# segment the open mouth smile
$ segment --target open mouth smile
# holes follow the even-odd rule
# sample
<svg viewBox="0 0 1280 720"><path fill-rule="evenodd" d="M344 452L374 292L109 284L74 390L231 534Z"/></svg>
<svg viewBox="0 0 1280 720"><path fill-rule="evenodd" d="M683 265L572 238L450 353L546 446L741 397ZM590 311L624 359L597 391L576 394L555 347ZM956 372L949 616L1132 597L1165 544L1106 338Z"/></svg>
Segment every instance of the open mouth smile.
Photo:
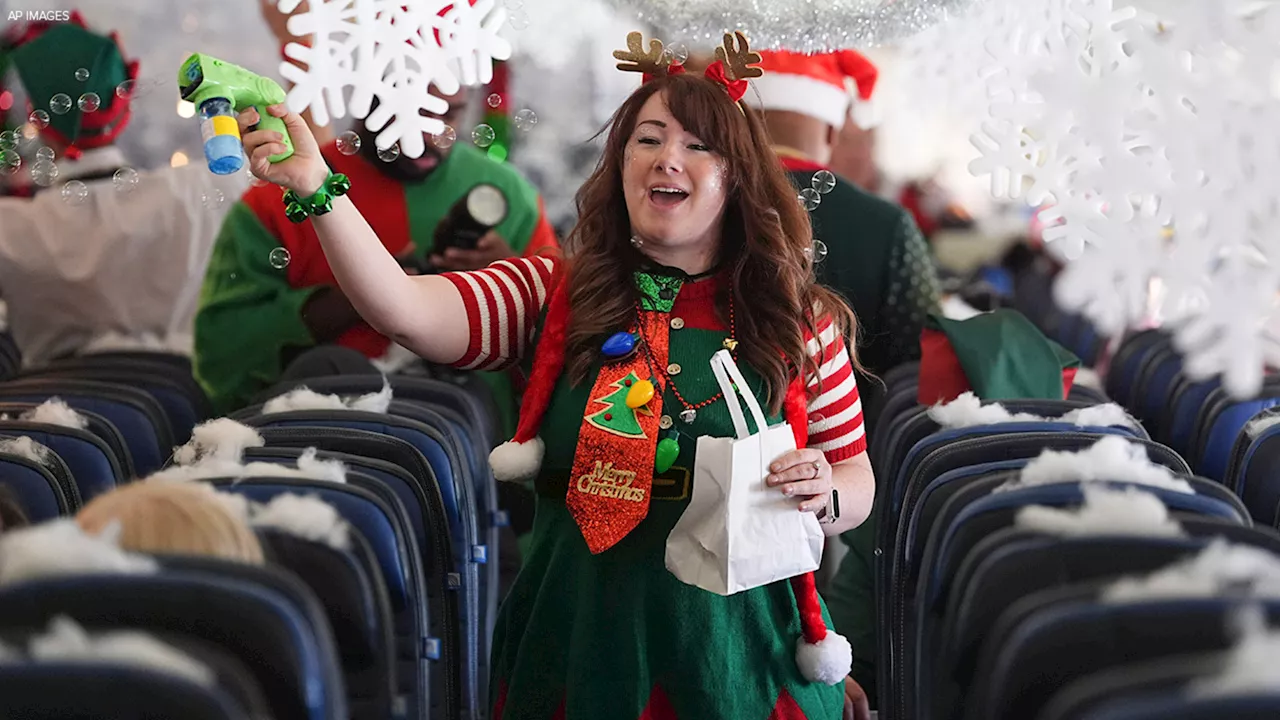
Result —
<svg viewBox="0 0 1280 720"><path fill-rule="evenodd" d="M652 203L660 207L674 207L679 205L689 197L688 191L673 185L657 185L649 188L649 198Z"/></svg>

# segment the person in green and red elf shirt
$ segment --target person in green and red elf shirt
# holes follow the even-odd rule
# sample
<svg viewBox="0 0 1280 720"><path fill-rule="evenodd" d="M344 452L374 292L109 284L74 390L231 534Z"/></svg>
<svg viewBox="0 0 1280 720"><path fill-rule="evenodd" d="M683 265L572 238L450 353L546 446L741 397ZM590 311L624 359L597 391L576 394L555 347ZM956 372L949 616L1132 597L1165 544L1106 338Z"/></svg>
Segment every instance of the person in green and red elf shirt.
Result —
<svg viewBox="0 0 1280 720"><path fill-rule="evenodd" d="M764 76L753 81L753 91L746 96L762 111L777 153L799 190L818 189L821 203L810 211L815 237L825 245L828 255L819 265L819 281L846 296L859 320L858 357L871 374L880 375L899 364L919 359L918 339L926 315L938 306L937 278L924 241L912 217L902 207L871 194L829 170L832 149L846 121L860 119L863 103L871 98L878 76L877 68L858 52L849 50L813 55L784 51L761 51ZM859 102L851 95L848 84L856 84Z"/></svg>
<svg viewBox="0 0 1280 720"><path fill-rule="evenodd" d="M224 412L249 403L254 395L280 379L290 362L312 347L339 346L357 351L371 359L385 356L393 343L362 320L336 282L309 222L293 223L285 216L280 187L263 184L250 189L230 211L216 243L203 286L200 309L195 322L195 373L219 410ZM478 269L505 258L557 251L558 241L544 214L541 196L514 167L493 160L463 140L442 148L429 137L422 157L400 156L387 163L378 157L373 134L361 128L359 151L348 155L339 150L340 137L321 148L328 167L349 177L353 186L349 196L367 219L384 246L412 272L428 265L440 270ZM450 249L441 256L433 250L435 230L452 206L480 183L495 185L508 200L507 217L472 250ZM484 373L504 413L503 426L514 427L515 392L508 374ZM450 100L450 111L440 119L458 133L474 93L464 88Z"/></svg>

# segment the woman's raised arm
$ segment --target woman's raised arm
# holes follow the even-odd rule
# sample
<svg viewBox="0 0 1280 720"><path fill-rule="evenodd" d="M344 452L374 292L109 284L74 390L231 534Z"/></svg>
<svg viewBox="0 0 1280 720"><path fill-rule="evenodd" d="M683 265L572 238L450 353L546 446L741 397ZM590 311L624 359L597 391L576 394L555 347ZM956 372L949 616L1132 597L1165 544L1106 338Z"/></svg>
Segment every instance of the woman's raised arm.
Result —
<svg viewBox="0 0 1280 720"><path fill-rule="evenodd" d="M472 332L462 296L454 283L441 276L408 276L347 196L334 198L332 212L310 218L339 286L365 321L379 332L432 363L455 364L467 353ZM238 119L251 172L261 179L286 187L305 199L316 192L328 177L330 171L309 128L300 116L281 105L268 107L269 114L283 118L294 146L294 155L280 163L270 164L268 158L285 150L278 132L251 129L260 119L252 107L241 113Z"/></svg>

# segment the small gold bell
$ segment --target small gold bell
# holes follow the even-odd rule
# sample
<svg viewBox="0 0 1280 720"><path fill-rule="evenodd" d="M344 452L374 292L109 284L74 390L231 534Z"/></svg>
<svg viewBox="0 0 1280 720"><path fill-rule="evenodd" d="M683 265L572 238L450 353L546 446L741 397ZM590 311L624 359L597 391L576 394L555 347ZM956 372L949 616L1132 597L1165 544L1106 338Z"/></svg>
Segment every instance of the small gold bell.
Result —
<svg viewBox="0 0 1280 720"><path fill-rule="evenodd" d="M726 338L723 342L723 347L731 352L735 351L738 345L738 341L732 338Z"/></svg>

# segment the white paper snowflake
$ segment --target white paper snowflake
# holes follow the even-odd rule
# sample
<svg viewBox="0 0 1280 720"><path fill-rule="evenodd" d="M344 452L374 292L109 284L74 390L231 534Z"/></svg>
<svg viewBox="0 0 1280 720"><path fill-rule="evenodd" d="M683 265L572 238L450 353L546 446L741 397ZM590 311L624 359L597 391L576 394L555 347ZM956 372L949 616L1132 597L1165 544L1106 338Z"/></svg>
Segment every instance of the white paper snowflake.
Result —
<svg viewBox="0 0 1280 720"><path fill-rule="evenodd" d="M445 130L442 121L424 114L442 115L449 109L444 97L457 93L461 86L488 83L492 78L492 62L510 58L511 45L499 35L507 14L491 0L477 0L474 6L462 0L311 0L307 11L290 16L287 27L294 36L313 36L312 47L290 42L284 50L288 60L280 65L281 76L292 83L287 102L293 112L311 111L315 123L326 126L332 118L345 118L348 113L364 120L367 128L376 133L376 146L383 150L397 144L402 155L417 158L425 151L424 134L437 134ZM279 0L280 11L293 14L300 0Z"/></svg>
<svg viewBox="0 0 1280 720"><path fill-rule="evenodd" d="M506 8L495 6L494 0L477 0L473 6L460 0L436 17L435 23L440 45L457 69L458 74L463 85L487 84L493 79L493 61L510 59L512 51L511 44L499 34L507 18Z"/></svg>
<svg viewBox="0 0 1280 720"><path fill-rule="evenodd" d="M1057 298L1069 309L1086 313L1104 332L1117 333L1144 320L1152 310L1149 289L1158 280L1159 312L1173 329L1190 371L1199 376L1223 373L1225 387L1240 396L1258 391L1263 363L1280 358L1280 347L1266 328L1280 325L1274 303L1280 288L1280 136L1280 93L1275 92L1280 51L1280 10L1275 0L1137 0L999 0L965 21L971 46L986 39L983 51L990 64L968 71L986 77L989 117L972 139L979 155L969 167L976 176L990 175L993 194L1038 205L1049 249L1070 263L1057 284Z"/></svg>

